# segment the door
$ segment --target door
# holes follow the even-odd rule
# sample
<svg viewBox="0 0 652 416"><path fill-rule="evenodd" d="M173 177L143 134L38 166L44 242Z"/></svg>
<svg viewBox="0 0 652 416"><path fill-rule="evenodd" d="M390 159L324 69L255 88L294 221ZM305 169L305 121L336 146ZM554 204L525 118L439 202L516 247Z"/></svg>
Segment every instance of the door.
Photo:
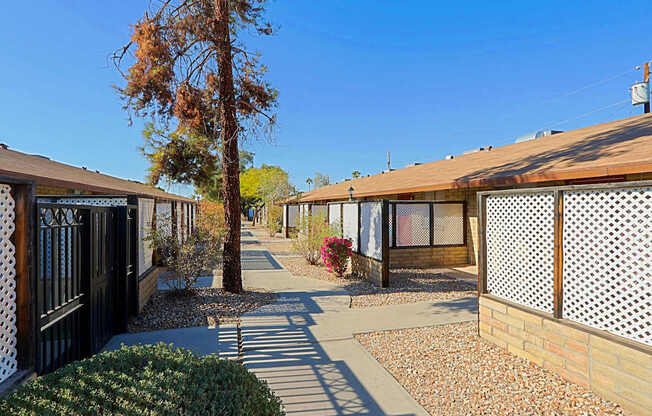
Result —
<svg viewBox="0 0 652 416"><path fill-rule="evenodd" d="M38 254L36 260L36 293L38 329L37 357L36 362L38 374L50 372L68 363L87 355L90 347L86 336L88 324L88 257L83 255L84 243L89 233L89 211L78 207L39 203L36 210L38 227L35 250Z"/></svg>
<svg viewBox="0 0 652 416"><path fill-rule="evenodd" d="M90 289L91 353L98 352L108 341L114 333L114 311L115 275L117 270L115 251L116 216L113 208L105 207L91 207L91 270Z"/></svg>

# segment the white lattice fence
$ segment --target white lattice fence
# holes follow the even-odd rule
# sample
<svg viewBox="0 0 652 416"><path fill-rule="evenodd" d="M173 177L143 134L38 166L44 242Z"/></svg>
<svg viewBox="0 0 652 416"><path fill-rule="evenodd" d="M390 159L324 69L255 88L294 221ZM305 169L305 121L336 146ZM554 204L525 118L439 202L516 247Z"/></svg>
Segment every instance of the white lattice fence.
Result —
<svg viewBox="0 0 652 416"><path fill-rule="evenodd" d="M488 292L494 295L519 304L546 312L552 313L554 301L553 295L554 277L554 196L552 192L536 193L493 195L486 198L486 250L487 254L486 267Z"/></svg>
<svg viewBox="0 0 652 416"><path fill-rule="evenodd" d="M564 192L563 201L563 317L580 323L616 334L652 346L652 187L638 188Z"/></svg>
<svg viewBox="0 0 652 416"><path fill-rule="evenodd" d="M396 203L396 247L425 246L430 245L430 204L426 203Z"/></svg>
<svg viewBox="0 0 652 416"><path fill-rule="evenodd" d="M16 319L16 287L15 248L10 239L15 229L15 203L10 193L11 189L9 185L0 184L0 383L15 373L17 368L16 353L17 334Z"/></svg>
<svg viewBox="0 0 652 416"><path fill-rule="evenodd" d="M160 203L156 203L156 221L158 229L162 229L165 228L165 231L168 235L172 233L172 225L171 221L172 215L172 204L168 202L164 202Z"/></svg>
<svg viewBox="0 0 652 416"><path fill-rule="evenodd" d="M433 243L436 245L459 245L464 244L464 205L460 203L435 203L433 206Z"/></svg>
<svg viewBox="0 0 652 416"><path fill-rule="evenodd" d="M366 256L382 261L382 202L363 202L360 206L360 253Z"/></svg>
<svg viewBox="0 0 652 416"><path fill-rule="evenodd" d="M155 203L153 199L138 198L138 213L139 217L138 228L138 243L139 265L139 275L141 275L150 268L152 267L152 259L153 249L149 243L150 242L144 241L147 234L151 229Z"/></svg>
<svg viewBox="0 0 652 416"><path fill-rule="evenodd" d="M127 206L127 197L89 197L67 198L69 197L62 198L42 197L38 198L38 202L61 204L72 205L70 204L79 205L109 207L114 207Z"/></svg>
<svg viewBox="0 0 652 416"><path fill-rule="evenodd" d="M358 251L358 203L344 203L342 212L343 216L342 220L343 226L343 237L352 240L352 251Z"/></svg>
<svg viewBox="0 0 652 416"><path fill-rule="evenodd" d="M330 204L328 209L329 215L329 216L328 220L330 225L336 226L340 226L341 224L341 204Z"/></svg>
<svg viewBox="0 0 652 416"><path fill-rule="evenodd" d="M288 227L292 228L296 228L298 225L299 206L297 205L289 205L288 208Z"/></svg>

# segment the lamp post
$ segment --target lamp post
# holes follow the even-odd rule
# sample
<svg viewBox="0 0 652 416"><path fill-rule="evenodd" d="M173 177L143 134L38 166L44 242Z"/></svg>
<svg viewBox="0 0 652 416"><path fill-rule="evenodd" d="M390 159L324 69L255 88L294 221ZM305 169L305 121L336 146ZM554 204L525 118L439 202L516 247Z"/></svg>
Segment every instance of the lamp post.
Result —
<svg viewBox="0 0 652 416"><path fill-rule="evenodd" d="M353 199L354 188L352 186L348 189L349 195L349 200L352 201Z"/></svg>

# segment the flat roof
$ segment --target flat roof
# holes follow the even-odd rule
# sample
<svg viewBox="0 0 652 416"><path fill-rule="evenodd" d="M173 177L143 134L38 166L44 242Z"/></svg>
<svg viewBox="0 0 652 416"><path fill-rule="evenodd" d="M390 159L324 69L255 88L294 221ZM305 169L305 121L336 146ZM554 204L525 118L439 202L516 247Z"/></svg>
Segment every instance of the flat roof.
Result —
<svg viewBox="0 0 652 416"><path fill-rule="evenodd" d="M161 199L191 202L197 202L190 198L166 192L151 186L138 182L119 178L58 162L42 156L28 154L8 149L0 148L0 176L4 176L32 180L38 185L58 187L93 192L113 194L142 195Z"/></svg>
<svg viewBox="0 0 652 416"><path fill-rule="evenodd" d="M303 202L348 199L348 188L354 187L354 198L453 189L505 186L559 180L577 179L640 173L652 173L652 113L600 124L540 138L458 156L450 160L441 160L347 181L322 187L303 194L301 198L293 200Z"/></svg>

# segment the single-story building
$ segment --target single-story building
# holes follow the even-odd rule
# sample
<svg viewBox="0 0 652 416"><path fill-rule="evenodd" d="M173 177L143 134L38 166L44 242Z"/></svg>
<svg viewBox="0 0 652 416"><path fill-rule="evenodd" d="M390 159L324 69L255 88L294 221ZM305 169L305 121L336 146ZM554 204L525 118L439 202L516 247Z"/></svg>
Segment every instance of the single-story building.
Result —
<svg viewBox="0 0 652 416"><path fill-rule="evenodd" d="M130 316L138 313L158 287L158 276L162 269L157 266L155 254L144 239L148 231L156 225L157 218L172 217L173 231L181 240L192 230L196 213L196 201L134 181L121 179L87 169L72 166L38 155L31 155L12 150L0 144L0 285L2 317L0 323L0 391L32 374L45 374L69 362L99 351L113 334L124 331Z"/></svg>
<svg viewBox="0 0 652 416"><path fill-rule="evenodd" d="M389 269L395 267L435 267L465 265L477 265L480 303L479 333L484 338L575 381L635 411L652 408L652 258L652 115L647 114L497 147L488 146L462 155L322 187L285 203L283 224L287 232L308 213L324 212L329 222L340 225L343 235L354 240L353 270L390 287Z"/></svg>

